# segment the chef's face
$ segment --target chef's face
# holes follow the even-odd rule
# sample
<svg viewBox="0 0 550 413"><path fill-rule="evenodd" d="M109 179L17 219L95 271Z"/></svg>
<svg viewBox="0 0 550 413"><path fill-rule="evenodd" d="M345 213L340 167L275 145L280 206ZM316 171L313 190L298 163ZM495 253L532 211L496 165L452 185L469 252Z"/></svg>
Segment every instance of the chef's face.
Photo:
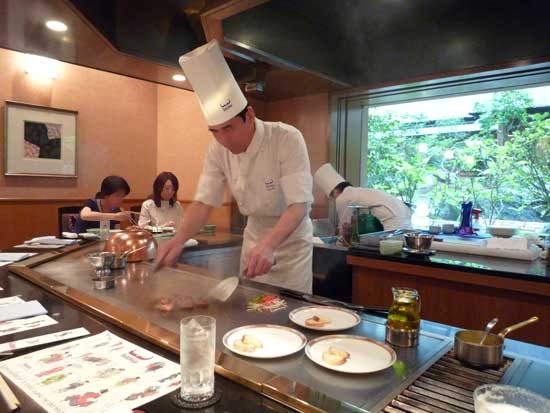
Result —
<svg viewBox="0 0 550 413"><path fill-rule="evenodd" d="M160 195L161 195L161 199L165 201L169 201L174 195L174 188L173 184L171 180L167 180L164 185Z"/></svg>
<svg viewBox="0 0 550 413"><path fill-rule="evenodd" d="M255 130L254 122L255 116L253 108L249 106L246 111L246 116L245 121L239 116L234 117L228 121L222 124L213 126L209 126L209 130L218 142L234 154L237 154L245 152L253 137Z"/></svg>

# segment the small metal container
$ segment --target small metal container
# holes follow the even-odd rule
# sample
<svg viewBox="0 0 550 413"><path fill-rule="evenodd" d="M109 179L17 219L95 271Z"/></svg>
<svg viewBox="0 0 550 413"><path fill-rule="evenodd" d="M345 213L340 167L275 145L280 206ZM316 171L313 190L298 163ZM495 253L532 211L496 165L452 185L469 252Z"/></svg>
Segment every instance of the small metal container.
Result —
<svg viewBox="0 0 550 413"><path fill-rule="evenodd" d="M409 233L404 235L405 242L408 248L412 250L419 251L429 250L431 246L433 239L433 235L412 233Z"/></svg>
<svg viewBox="0 0 550 413"><path fill-rule="evenodd" d="M391 344L400 347L413 347L418 345L419 335L419 329L412 330L398 329L386 326L386 341Z"/></svg>
<svg viewBox="0 0 550 413"><path fill-rule="evenodd" d="M110 252L99 252L95 253L90 253L87 257L89 261L94 267L96 271L96 275L99 276L110 273L111 267L113 263L115 258L115 254Z"/></svg>
<svg viewBox="0 0 550 413"><path fill-rule="evenodd" d="M93 278L92 282L95 289L100 290L110 289L115 287L115 281L114 277L110 276L102 276L94 278Z"/></svg>
<svg viewBox="0 0 550 413"><path fill-rule="evenodd" d="M111 269L116 270L122 269L126 268L127 261L125 256L115 256L114 260L111 266Z"/></svg>
<svg viewBox="0 0 550 413"><path fill-rule="evenodd" d="M457 359L467 364L477 367L495 367L500 365L503 360L503 349L505 336L511 332L538 321L538 317L534 316L529 319L513 325L506 328L497 334L488 334L482 345L480 343L484 335L484 331L474 330L467 330L461 331L455 334L454 347Z"/></svg>

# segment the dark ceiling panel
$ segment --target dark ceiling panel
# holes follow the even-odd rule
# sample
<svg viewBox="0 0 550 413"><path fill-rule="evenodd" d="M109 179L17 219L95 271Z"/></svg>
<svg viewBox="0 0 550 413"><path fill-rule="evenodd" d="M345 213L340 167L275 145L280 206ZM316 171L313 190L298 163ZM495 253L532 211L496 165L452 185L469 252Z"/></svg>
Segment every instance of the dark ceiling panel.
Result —
<svg viewBox="0 0 550 413"><path fill-rule="evenodd" d="M70 0L89 21L120 51L166 64L176 66L179 56L194 49L205 41L201 33L195 33L189 20L194 17L188 17L185 12L187 2L170 0L156 0L154 6L150 0L113 0L109 1L85 0Z"/></svg>
<svg viewBox="0 0 550 413"><path fill-rule="evenodd" d="M550 2L533 0L520 1L424 0L274 0L266 4L223 21L226 40L255 49L262 50L264 54L338 80L358 86L403 81L412 78L517 61L550 57L550 31L549 26Z"/></svg>

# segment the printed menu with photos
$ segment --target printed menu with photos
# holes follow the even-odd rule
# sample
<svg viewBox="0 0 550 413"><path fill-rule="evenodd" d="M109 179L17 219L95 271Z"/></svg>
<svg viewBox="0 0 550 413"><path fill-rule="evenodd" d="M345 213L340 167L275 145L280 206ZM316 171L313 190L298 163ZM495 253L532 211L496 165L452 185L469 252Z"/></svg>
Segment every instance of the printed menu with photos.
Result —
<svg viewBox="0 0 550 413"><path fill-rule="evenodd" d="M105 330L105 332L0 362L0 373L10 379L48 412L53 413L77 412L88 413L105 411L115 406L133 409L180 388L180 369L179 365L131 343Z"/></svg>

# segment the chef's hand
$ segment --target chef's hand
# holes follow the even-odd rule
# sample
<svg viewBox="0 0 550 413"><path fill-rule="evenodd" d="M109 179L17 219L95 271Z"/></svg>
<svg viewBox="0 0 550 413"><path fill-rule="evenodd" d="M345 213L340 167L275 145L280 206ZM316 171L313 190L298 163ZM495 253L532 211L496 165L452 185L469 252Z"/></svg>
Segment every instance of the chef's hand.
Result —
<svg viewBox="0 0 550 413"><path fill-rule="evenodd" d="M265 274L270 270L275 263L274 250L268 244L259 243L257 246L250 250L245 260L245 268L243 272L245 277L252 278Z"/></svg>
<svg viewBox="0 0 550 413"><path fill-rule="evenodd" d="M154 270L164 266L174 266L177 262L182 252L183 246L180 242L173 238L173 239L165 243L158 248L156 256L154 262Z"/></svg>

